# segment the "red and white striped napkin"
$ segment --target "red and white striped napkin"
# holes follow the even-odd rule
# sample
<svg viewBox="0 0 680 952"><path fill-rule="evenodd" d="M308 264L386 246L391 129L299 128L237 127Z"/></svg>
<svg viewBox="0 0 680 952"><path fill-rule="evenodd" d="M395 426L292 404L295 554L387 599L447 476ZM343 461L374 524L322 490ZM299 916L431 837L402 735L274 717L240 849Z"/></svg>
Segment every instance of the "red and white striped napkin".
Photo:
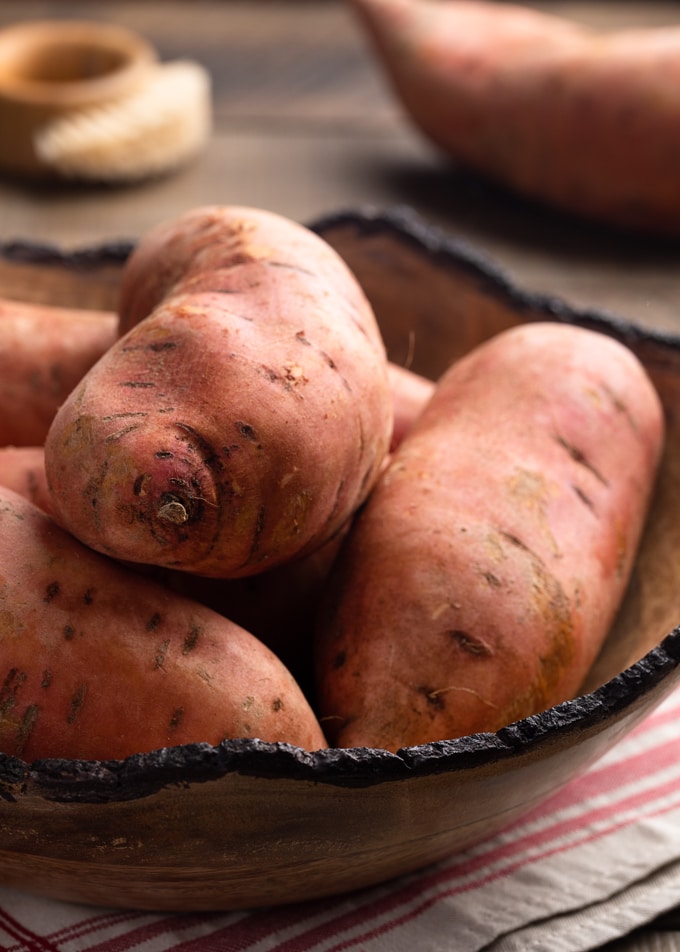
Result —
<svg viewBox="0 0 680 952"><path fill-rule="evenodd" d="M134 949L143 952L352 952L451 952L577 952L595 948L680 905L680 690L676 690L658 709L585 774L503 832L450 859L384 885L336 898L254 912L173 915L99 909L44 900L16 891L0 888L0 949L4 952L127 952Z"/></svg>

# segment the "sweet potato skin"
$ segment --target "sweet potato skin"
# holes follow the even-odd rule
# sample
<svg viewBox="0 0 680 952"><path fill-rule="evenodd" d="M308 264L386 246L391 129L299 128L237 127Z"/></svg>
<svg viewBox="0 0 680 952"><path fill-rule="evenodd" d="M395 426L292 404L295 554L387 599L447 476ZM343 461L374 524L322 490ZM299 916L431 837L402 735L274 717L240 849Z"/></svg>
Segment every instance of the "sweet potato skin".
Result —
<svg viewBox="0 0 680 952"><path fill-rule="evenodd" d="M392 392L393 408L393 427L390 451L394 451L414 425L420 414L433 394L435 385L433 381L403 366L389 362L388 367L388 375Z"/></svg>
<svg viewBox="0 0 680 952"><path fill-rule="evenodd" d="M404 440L352 528L338 561L317 635L317 687L320 718L331 744L344 747L365 746L391 749L496 729L574 695L598 652L627 584L651 493L663 441L664 423L660 402L640 363L626 347L596 332L559 324L531 324L507 331L473 351L446 372L413 430Z"/></svg>
<svg viewBox="0 0 680 952"><path fill-rule="evenodd" d="M31 446L42 445L57 410L82 377L117 338L117 316L112 312L69 308L0 298L0 445Z"/></svg>
<svg viewBox="0 0 680 952"><path fill-rule="evenodd" d="M676 171L676 156L680 143L680 104L675 93L680 73L680 27L645 28L602 34L562 17L516 4L469 0L351 0L361 23L366 29L395 92L410 117L425 136L457 161L531 198L609 225L660 233L680 234L680 185Z"/></svg>
<svg viewBox="0 0 680 952"><path fill-rule="evenodd" d="M42 446L1 446L0 451L0 485L17 493L27 499L39 508L46 512L51 513L51 495L48 487L44 464L44 450Z"/></svg>
<svg viewBox="0 0 680 952"><path fill-rule="evenodd" d="M117 759L170 745L194 742L219 743L223 738L256 737L266 741L284 741L310 749L324 746L325 742L315 717L290 673L264 645L243 629L197 603L181 597L81 545L23 497L3 488L0 492L0 564L2 572L0 654L0 751L30 761L38 758Z"/></svg>
<svg viewBox="0 0 680 952"><path fill-rule="evenodd" d="M278 215L260 210L217 206L197 209L152 231L129 260L121 294L121 331L130 328L86 376L58 413L46 441L46 469L57 519L88 545L114 557L218 577L244 577L315 549L332 537L367 496L378 475L391 438L392 406L385 351L375 318L361 288L337 253L310 231Z"/></svg>

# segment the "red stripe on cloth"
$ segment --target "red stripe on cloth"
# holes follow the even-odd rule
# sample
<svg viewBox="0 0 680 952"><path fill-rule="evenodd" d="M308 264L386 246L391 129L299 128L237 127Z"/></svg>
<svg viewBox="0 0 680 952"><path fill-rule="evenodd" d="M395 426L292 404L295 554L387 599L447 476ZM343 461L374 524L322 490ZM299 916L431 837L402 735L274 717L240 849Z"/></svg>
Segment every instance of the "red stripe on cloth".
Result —
<svg viewBox="0 0 680 952"><path fill-rule="evenodd" d="M21 944L16 948L18 952L59 952L58 946L53 945L50 941L43 938L26 928L22 924L12 917L4 910L0 909L0 928L8 935Z"/></svg>
<svg viewBox="0 0 680 952"><path fill-rule="evenodd" d="M148 914L143 913L133 910L126 911L101 913L82 919L48 935L49 940L58 945L60 949L70 942L74 942L111 928L119 928L142 918L148 918Z"/></svg>
<svg viewBox="0 0 680 952"><path fill-rule="evenodd" d="M206 914L188 913L183 915L179 914L155 918L125 932L125 933L87 946L88 952L124 952L141 945L167 936L174 937L189 929L210 923L210 916Z"/></svg>

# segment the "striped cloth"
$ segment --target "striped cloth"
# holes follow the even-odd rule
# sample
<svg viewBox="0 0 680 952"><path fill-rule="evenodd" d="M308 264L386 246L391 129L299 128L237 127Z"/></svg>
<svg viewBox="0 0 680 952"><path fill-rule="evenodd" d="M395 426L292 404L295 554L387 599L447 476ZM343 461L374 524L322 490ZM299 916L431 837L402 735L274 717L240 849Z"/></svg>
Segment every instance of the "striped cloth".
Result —
<svg viewBox="0 0 680 952"><path fill-rule="evenodd" d="M680 689L676 691L636 729L578 779L504 831L450 859L381 886L336 898L253 912L173 915L91 908L44 900L10 889L0 890L0 949L4 952L112 952L173 950L183 952L445 952L582 952L621 936L680 904Z"/></svg>

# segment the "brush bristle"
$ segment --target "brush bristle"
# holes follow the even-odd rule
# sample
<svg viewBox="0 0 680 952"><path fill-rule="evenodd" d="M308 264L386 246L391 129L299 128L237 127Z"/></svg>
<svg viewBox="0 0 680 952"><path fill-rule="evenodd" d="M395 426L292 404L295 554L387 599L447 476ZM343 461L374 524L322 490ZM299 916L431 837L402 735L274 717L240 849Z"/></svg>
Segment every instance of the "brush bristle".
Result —
<svg viewBox="0 0 680 952"><path fill-rule="evenodd" d="M60 175L74 179L106 181L130 181L163 173L187 162L197 154L207 141L212 128L211 87L209 75L203 67L191 61L177 61L157 65L144 86L125 98L52 119L36 133L35 151L43 163Z"/></svg>

